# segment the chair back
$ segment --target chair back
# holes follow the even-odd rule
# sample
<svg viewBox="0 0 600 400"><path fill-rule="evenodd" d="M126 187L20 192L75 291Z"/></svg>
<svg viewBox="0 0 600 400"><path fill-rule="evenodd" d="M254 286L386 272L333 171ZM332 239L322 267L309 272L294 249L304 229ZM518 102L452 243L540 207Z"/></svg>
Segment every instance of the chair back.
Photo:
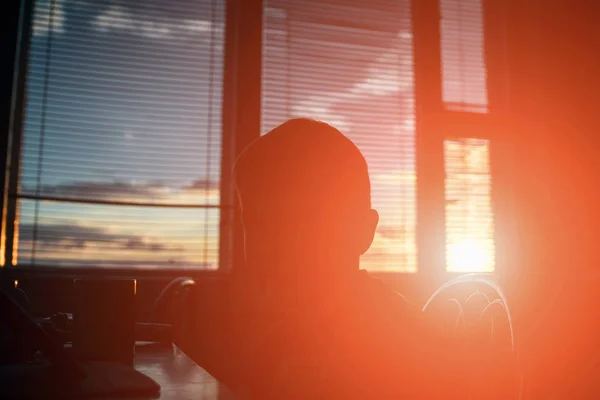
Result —
<svg viewBox="0 0 600 400"><path fill-rule="evenodd" d="M450 280L435 291L423 307L423 312L442 330L455 336L457 345L460 346L460 354L467 359L467 372L470 382L471 399L520 399L522 394L522 376L519 366L511 314L503 290L492 274L468 274Z"/></svg>

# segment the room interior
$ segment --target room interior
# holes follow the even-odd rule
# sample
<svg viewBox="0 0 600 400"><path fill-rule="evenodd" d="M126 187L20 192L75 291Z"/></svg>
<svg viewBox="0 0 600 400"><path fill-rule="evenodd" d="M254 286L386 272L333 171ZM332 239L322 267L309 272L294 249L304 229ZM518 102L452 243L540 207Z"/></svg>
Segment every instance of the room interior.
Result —
<svg viewBox="0 0 600 400"><path fill-rule="evenodd" d="M598 329L598 248L600 190L595 183L599 171L596 105L598 57L600 9L592 2L492 0L408 0L367 2L356 0L233 0L150 2L125 1L117 11L107 3L88 10L83 2L26 0L8 2L2 18L3 36L0 155L6 172L2 177L2 280L17 285L27 294L31 313L39 317L74 310L73 279L84 277L124 277L136 279L137 341L166 334L143 323L155 322L154 304L161 291L175 277L192 277L202 297L196 318L219 309L219 285L243 266L242 234L230 172L235 158L245 146L275 124L293 116L314 117L347 128L384 184L391 178L392 190L373 193L387 213L378 254L366 256L366 269L420 305L445 281L469 272L493 272L508 298L528 399L591 399L599 392L596 359ZM143 205L134 183L111 197L102 183L118 183L119 168L138 169L143 180L153 159L173 178L198 179L196 197L179 198L174 206L160 196ZM157 219L148 225L155 229L176 213L180 219L198 219L198 244L158 244L138 243L127 224L128 215ZM60 238L57 230L44 230L44 224L65 225L70 219L47 208L74 205L85 227L96 221L117 226L111 237L129 241L132 256L121 261L118 247L102 249L102 238L94 242L87 229L78 248L76 232ZM110 136L111 118L134 149L108 155L102 163L88 154L108 152L100 138ZM187 121L168 139L158 139L151 124L163 115ZM179 32L169 23L186 20L190 41L156 45ZM186 65L169 69L159 55L150 54L153 47L170 51ZM68 177L87 178L89 191L67 189ZM163 24L135 25L136 7ZM482 148L484 163L465 165L466 153ZM111 104L98 116L89 110L104 95ZM102 64L107 50L111 45L120 59ZM173 261L163 254L183 252L189 260ZM228 398L223 388L201 398ZM147 128L153 134L136 142L137 130ZM96 245L101 256L80 258ZM95 26L101 37L97 42L85 26ZM201 80L185 82L190 73L207 75ZM199 106L190 93L210 99ZM140 165L129 164L118 157L143 160ZM218 180L216 187L210 186L211 167ZM392 130L395 134L377 135L373 130ZM202 140L185 142L195 131ZM173 149L190 147L180 158ZM210 66L192 72L193 63ZM93 174L91 165L109 173ZM130 71L140 70L139 83ZM174 165L160 164L170 156ZM194 120L195 112L208 115ZM104 87L111 78L118 84Z"/></svg>

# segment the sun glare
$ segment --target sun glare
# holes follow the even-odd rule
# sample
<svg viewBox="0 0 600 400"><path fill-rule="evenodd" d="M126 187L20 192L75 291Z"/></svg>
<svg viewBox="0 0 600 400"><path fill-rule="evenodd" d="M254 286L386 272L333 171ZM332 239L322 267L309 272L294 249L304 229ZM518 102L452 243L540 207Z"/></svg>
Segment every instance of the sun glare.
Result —
<svg viewBox="0 0 600 400"><path fill-rule="evenodd" d="M492 243L487 243L483 240L467 239L462 240L448 245L447 254L447 267L449 271L456 272L489 272L494 270L494 255Z"/></svg>
<svg viewBox="0 0 600 400"><path fill-rule="evenodd" d="M494 226L491 193L491 175L489 165L489 149L487 140L470 139L446 140L445 145L445 164L446 180L445 184L446 200L446 256L447 270L453 272L492 272L495 268Z"/></svg>

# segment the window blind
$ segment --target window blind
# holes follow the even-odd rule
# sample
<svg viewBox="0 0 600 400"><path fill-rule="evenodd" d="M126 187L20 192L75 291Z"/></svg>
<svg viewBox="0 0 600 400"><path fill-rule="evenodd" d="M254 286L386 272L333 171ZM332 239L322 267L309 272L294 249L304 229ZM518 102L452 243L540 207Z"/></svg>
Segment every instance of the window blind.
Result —
<svg viewBox="0 0 600 400"><path fill-rule="evenodd" d="M462 139L460 140L447 140L444 145L446 178L445 182L446 204L446 248L447 270L455 272L490 272L494 270L495 251L494 240L494 229L491 196L491 179L489 163L489 141L482 139Z"/></svg>
<svg viewBox="0 0 600 400"><path fill-rule="evenodd" d="M440 24L442 75L442 93L444 105L447 109L456 111L487 112L487 78L484 54L484 41L482 0L440 0Z"/></svg>
<svg viewBox="0 0 600 400"><path fill-rule="evenodd" d="M413 272L417 270L415 235L416 210L415 197L415 143L411 15L410 0L379 0L368 2L355 0L265 0L264 18L262 104L262 133L293 117L309 117L332 124L354 141L366 157L371 173L373 205L380 212L380 222L371 250L362 258L362 268L371 270Z"/></svg>
<svg viewBox="0 0 600 400"><path fill-rule="evenodd" d="M218 266L219 195L221 144L221 110L225 0L131 0L125 1L35 0L23 140L20 186L17 194L19 211L18 263L26 265L125 267L190 267L214 269Z"/></svg>
<svg viewBox="0 0 600 400"><path fill-rule="evenodd" d="M489 141L465 137L464 139L445 141L445 152L446 234L446 266L449 271L459 272L490 271L494 270L494 260L495 256L493 218L491 202L491 177L489 167ZM469 113L486 113L488 101L487 94L487 75L484 54L484 34L482 0L440 0L440 22L442 73L442 93L444 106L447 110ZM457 138L467 133L453 132Z"/></svg>

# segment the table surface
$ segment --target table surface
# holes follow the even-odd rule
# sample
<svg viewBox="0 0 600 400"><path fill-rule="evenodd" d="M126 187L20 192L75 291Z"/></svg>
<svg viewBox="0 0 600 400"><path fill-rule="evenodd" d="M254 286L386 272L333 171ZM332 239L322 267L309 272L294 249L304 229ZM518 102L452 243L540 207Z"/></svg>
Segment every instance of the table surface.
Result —
<svg viewBox="0 0 600 400"><path fill-rule="evenodd" d="M136 369L156 381L161 387L161 393L157 399L164 400L233 400L233 396L209 374L201 368L183 353L176 349L152 349L136 350Z"/></svg>

